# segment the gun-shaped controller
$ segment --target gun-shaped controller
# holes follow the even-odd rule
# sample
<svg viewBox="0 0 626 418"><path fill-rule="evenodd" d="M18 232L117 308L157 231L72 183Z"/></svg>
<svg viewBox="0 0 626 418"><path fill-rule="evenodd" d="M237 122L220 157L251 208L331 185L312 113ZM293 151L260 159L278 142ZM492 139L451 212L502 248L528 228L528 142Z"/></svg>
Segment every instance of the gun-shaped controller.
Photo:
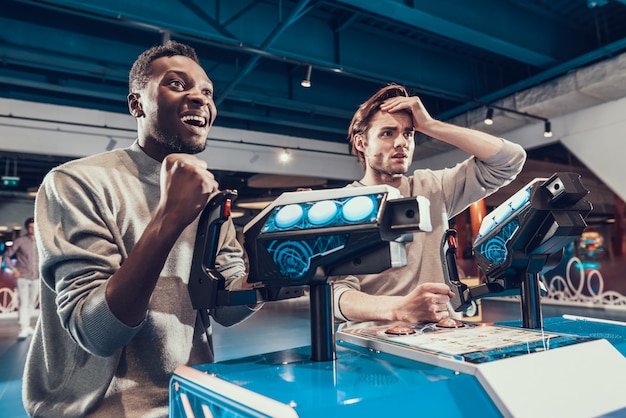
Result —
<svg viewBox="0 0 626 418"><path fill-rule="evenodd" d="M273 301L301 295L304 288L310 289L312 357L316 361L334 359L335 348L334 343L333 297L327 277L351 274L377 273L387 269L406 265L405 241L412 240L413 231L431 231L429 201L422 197L403 198L396 189L386 186L362 187L284 193L244 227L245 242L250 261L250 277L248 282L263 284L259 290L264 300Z"/></svg>
<svg viewBox="0 0 626 418"><path fill-rule="evenodd" d="M441 254L444 278L455 295L451 302L454 309L459 312L468 308L473 300L489 296L501 296L517 294L521 295L523 326L527 328L541 328L541 316L539 299L542 286L538 275L556 266L561 260L564 248L581 234L587 226L584 219L593 207L584 197L590 192L580 183L580 174L560 172L547 179L543 178L535 179L485 217L473 246L473 254L486 279L485 283L470 288L459 280L456 259L456 231L448 230L442 239Z"/></svg>
<svg viewBox="0 0 626 418"><path fill-rule="evenodd" d="M459 277L456 259L456 252L457 248L456 241L456 231L452 229L448 229L444 234L441 245L441 257L445 281L451 289L455 296L451 300L451 306L458 312L464 311L470 307L473 299L469 287L461 281Z"/></svg>
<svg viewBox="0 0 626 418"><path fill-rule="evenodd" d="M263 301L275 301L303 295L305 287L310 290L312 359L318 361L335 359L332 291L327 277L348 274L377 273L389 268L406 265L405 242L412 239L412 233L418 231L431 231L429 201L422 197L403 198L396 189L386 186L365 187L283 193L244 227L245 246L250 262L250 272L247 282L254 285L255 289L228 291L225 287L225 279L215 268L215 259L218 249L218 240L221 227L230 214L230 203L237 193L231 191L222 192L211 200L200 217L189 284L189 293L193 304L208 325L207 310L222 306L252 304Z"/></svg>

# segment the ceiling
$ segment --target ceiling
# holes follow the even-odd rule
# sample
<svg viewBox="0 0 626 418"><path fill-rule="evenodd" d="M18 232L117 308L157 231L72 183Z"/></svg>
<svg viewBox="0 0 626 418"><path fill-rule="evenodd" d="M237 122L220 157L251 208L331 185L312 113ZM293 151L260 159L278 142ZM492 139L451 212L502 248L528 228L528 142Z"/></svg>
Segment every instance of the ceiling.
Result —
<svg viewBox="0 0 626 418"><path fill-rule="evenodd" d="M219 126L346 143L346 130L355 108L377 89L390 82L403 84L420 96L433 117L445 120L493 103L512 94L549 81L583 67L615 56L626 51L626 0L448 0L428 1L404 0L114 0L5 0L0 11L0 97L58 104L126 113L127 74L134 60L144 49L170 38L193 45L215 86ZM0 144L0 171L11 174L17 162L21 189L36 188L47 170L71 157L24 154L3 152ZM255 196L276 192L263 187L251 188L247 183L252 173L218 173L224 185L240 189L240 195ZM311 65L311 88L304 88L299 84ZM553 151L551 159L566 164L566 153ZM423 148L432 154L444 150L431 146Z"/></svg>

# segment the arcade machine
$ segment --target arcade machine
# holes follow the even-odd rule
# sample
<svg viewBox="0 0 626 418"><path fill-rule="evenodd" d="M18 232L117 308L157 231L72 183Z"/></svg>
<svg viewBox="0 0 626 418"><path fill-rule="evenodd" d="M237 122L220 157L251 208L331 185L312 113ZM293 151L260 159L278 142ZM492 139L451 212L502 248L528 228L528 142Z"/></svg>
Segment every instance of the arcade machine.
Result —
<svg viewBox="0 0 626 418"><path fill-rule="evenodd" d="M404 242L411 240L413 231L431 231L429 201L421 197L402 198L396 189L386 186L284 193L265 209L244 228L245 245L250 261L249 283L258 284L255 289L246 291L229 291L225 289L224 279L214 267L219 230L229 211L230 203L236 196L235 191L224 191L211 200L200 218L189 285L192 304L201 314L204 320L208 321L207 309L223 306L250 304L301 297L308 288L311 307L311 329L312 359L316 361L334 360L335 352L332 293L327 277L348 274L379 273L389 268L407 265Z"/></svg>
<svg viewBox="0 0 626 418"><path fill-rule="evenodd" d="M427 233L431 230L428 201L422 198L401 198L394 189L383 186L283 194L247 225L244 231L251 265L251 281L259 286L249 291L227 291L219 274L213 270L215 232L228 214L228 197L206 209L199 228L194 265L189 287L193 305L200 311L218 306L278 300L299 296L309 289L311 313L311 346L192 367L178 366L170 382L170 416L261 417L376 416L384 414L458 416L595 416L626 412L626 398L622 393L626 378L626 360L614 346L590 332L573 334L543 329L539 300L541 289L539 274L557 264L563 249L586 228L585 219L591 208L577 173L557 173L549 179L535 179L486 217L472 249L487 280L472 289L461 283L456 272L454 231L448 231L442 239L442 266L446 280L455 294L451 305L460 312L475 298L502 295L520 294L523 320L521 326L467 323L452 320L439 323L372 323L348 325L335 332L329 276L345 274L374 273L406 264L404 244L414 232Z"/></svg>
<svg viewBox="0 0 626 418"><path fill-rule="evenodd" d="M480 269L484 272L486 279L484 284L470 288L459 280L456 259L455 231L448 230L442 239L441 256L445 280L455 294L451 302L456 311L467 309L472 301L484 297L493 296L520 295L521 300L523 328L541 328L540 293L545 290L540 279L540 274L557 266L561 260L565 247L582 234L586 227L584 219L592 209L591 204L584 198L588 193L580 181L580 175L573 173L558 173L548 179L534 179L484 218L473 246L473 253Z"/></svg>

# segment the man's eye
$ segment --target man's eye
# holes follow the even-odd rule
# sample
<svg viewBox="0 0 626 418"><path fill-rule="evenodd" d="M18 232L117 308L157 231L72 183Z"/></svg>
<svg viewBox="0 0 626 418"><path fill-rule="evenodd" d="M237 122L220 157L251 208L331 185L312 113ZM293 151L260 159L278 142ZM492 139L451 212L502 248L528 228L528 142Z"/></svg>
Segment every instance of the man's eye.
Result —
<svg viewBox="0 0 626 418"><path fill-rule="evenodd" d="M213 97L213 91L209 89L207 89L203 91L204 95L206 95L208 97Z"/></svg>
<svg viewBox="0 0 626 418"><path fill-rule="evenodd" d="M170 85L179 89L183 89L184 88L184 84L179 80L172 80L170 83Z"/></svg>

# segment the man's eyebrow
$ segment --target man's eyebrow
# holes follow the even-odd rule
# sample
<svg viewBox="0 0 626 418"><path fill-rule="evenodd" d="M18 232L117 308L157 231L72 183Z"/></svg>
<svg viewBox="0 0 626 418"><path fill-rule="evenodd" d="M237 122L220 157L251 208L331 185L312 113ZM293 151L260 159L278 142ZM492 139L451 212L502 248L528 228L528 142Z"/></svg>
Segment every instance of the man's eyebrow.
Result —
<svg viewBox="0 0 626 418"><path fill-rule="evenodd" d="M398 131L402 130L404 132L414 132L415 130L416 129L412 126L404 128L402 128L395 126L383 126L379 129L382 131L389 130Z"/></svg>
<svg viewBox="0 0 626 418"><path fill-rule="evenodd" d="M189 78L190 76L186 71L182 70L173 70L173 69L165 72L165 76L170 75L176 75L182 78ZM207 78L206 79L202 79L201 81L206 83L210 86L213 87L213 83L211 79Z"/></svg>
<svg viewBox="0 0 626 418"><path fill-rule="evenodd" d="M190 75L187 71L183 70L170 69L165 72L165 74L169 74L172 73L179 76L190 77ZM211 83L211 80L208 78L204 79L202 80L204 80L210 83Z"/></svg>
<svg viewBox="0 0 626 418"><path fill-rule="evenodd" d="M165 72L165 75L169 75L172 74L180 76L187 76L187 74L185 71L181 70L176 70L170 69Z"/></svg>

